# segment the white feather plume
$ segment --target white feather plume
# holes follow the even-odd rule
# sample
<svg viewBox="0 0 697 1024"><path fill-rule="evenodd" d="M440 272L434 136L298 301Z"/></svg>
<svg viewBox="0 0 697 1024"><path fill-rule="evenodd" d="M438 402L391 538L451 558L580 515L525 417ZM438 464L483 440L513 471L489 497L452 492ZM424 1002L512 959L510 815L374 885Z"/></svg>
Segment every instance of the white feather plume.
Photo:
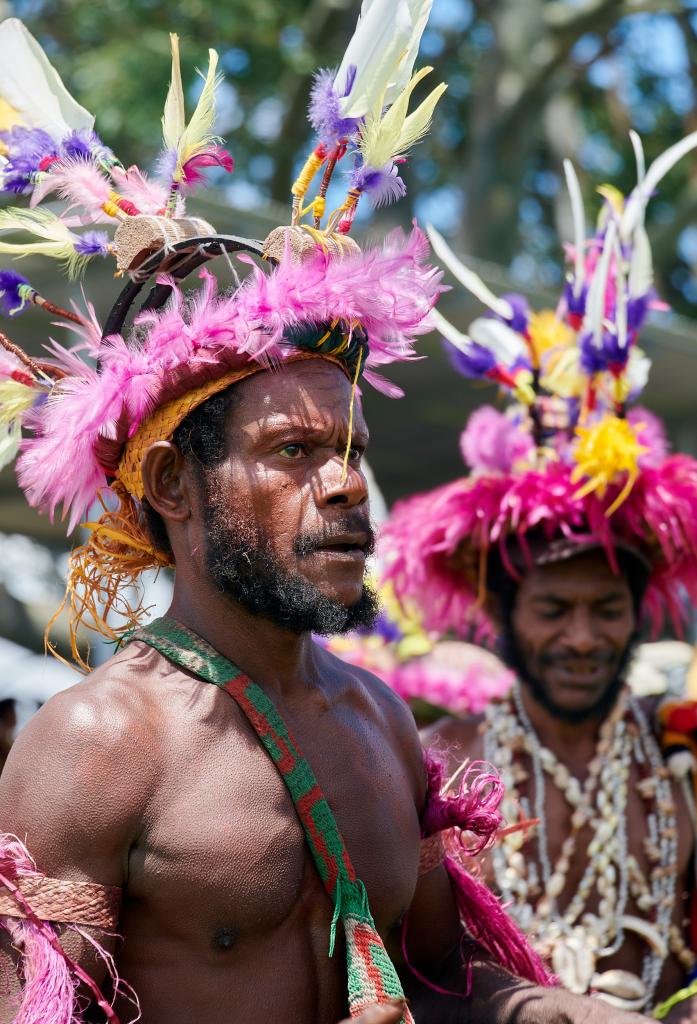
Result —
<svg viewBox="0 0 697 1024"><path fill-rule="evenodd" d="M335 77L335 90L341 97L339 101L342 117L363 118L381 100L390 105L404 89L410 80L420 42L431 8L432 0L363 0L358 22ZM350 75L354 75L352 87L348 96L342 96Z"/></svg>
<svg viewBox="0 0 697 1024"><path fill-rule="evenodd" d="M461 332L436 309L433 309L430 314L430 320L434 329L440 332L446 339L450 343L457 349L466 354L471 353L472 339Z"/></svg>
<svg viewBox="0 0 697 1024"><path fill-rule="evenodd" d="M501 321L486 317L479 317L472 322L469 327L469 333L472 340L490 351L498 364L508 367L512 366L517 360L527 355L525 342L520 334Z"/></svg>
<svg viewBox="0 0 697 1024"><path fill-rule="evenodd" d="M386 104L392 104L407 85L412 76L414 67L419 50L422 36L430 16L433 0L407 0L411 21L411 36L408 49L398 64L394 78L388 83L385 95Z"/></svg>
<svg viewBox="0 0 697 1024"><path fill-rule="evenodd" d="M608 223L604 239L603 250L597 265L590 285L583 328L584 333L591 331L593 338L593 344L597 349L601 346L604 317L606 290L611 260L614 250L614 245L617 234L617 221L613 218Z"/></svg>
<svg viewBox="0 0 697 1024"><path fill-rule="evenodd" d="M645 156L642 142L640 137L634 129L630 129L629 134L630 140L634 151L637 173L637 184L640 185L643 183L646 173L646 167Z"/></svg>
<svg viewBox="0 0 697 1024"><path fill-rule="evenodd" d="M482 303L504 319L511 319L514 314L513 308L506 300L498 298L494 294L477 274L465 266L454 254L443 237L433 226L428 225L427 232L436 256L446 265L456 279L472 294Z"/></svg>
<svg viewBox="0 0 697 1024"><path fill-rule="evenodd" d="M26 126L40 128L47 132L58 142L75 130L92 130L95 118L73 99L39 44L18 18L8 18L0 24L0 97L18 112Z"/></svg>
<svg viewBox="0 0 697 1024"><path fill-rule="evenodd" d="M565 158L564 163L564 171L571 205L573 226L574 243L574 272L573 293L576 298L581 294L584 276L584 260L586 233L585 214L581 189L575 169L571 161Z"/></svg>
<svg viewBox="0 0 697 1024"><path fill-rule="evenodd" d="M651 361L642 350L635 346L630 351L628 360L624 375L631 394L635 394L644 390L648 382L651 366Z"/></svg>
<svg viewBox="0 0 697 1024"><path fill-rule="evenodd" d="M624 241L630 238L637 225L643 218L645 210L655 190L661 181L682 157L697 147L697 130L670 147L655 160L648 169L641 183L636 187L627 200L620 227L620 237Z"/></svg>
<svg viewBox="0 0 697 1024"><path fill-rule="evenodd" d="M637 226L633 234L628 276L628 293L631 298L636 298L644 295L649 292L653 285L653 265L651 248L647 232L642 221Z"/></svg>
<svg viewBox="0 0 697 1024"><path fill-rule="evenodd" d="M624 266L624 259L620 242L616 233L613 239L613 249L615 273L616 299L615 324L619 348L626 348L628 337L627 310L627 283Z"/></svg>

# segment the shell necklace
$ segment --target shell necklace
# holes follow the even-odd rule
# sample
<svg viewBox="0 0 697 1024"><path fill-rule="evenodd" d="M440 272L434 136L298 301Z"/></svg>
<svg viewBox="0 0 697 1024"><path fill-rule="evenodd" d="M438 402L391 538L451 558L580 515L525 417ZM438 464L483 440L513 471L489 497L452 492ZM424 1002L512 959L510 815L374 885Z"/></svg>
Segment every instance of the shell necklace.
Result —
<svg viewBox="0 0 697 1024"><path fill-rule="evenodd" d="M621 1009L646 1011L651 1005L666 957L673 952L688 969L695 961L678 930L672 926L678 853L676 812L668 772L638 701L625 689L600 730L596 751L583 784L540 742L524 706L518 682L507 700L489 704L486 711L485 757L499 769L508 794L502 810L509 820L516 820L521 812L540 821L536 828L537 862L521 851L527 837L519 831L506 835L492 853L497 886L510 912L541 954L549 958L563 985L575 993L592 992ZM632 765L637 763L642 777L638 787L646 808L647 834L643 844L651 867L648 880L627 845L627 798ZM546 778L561 792L572 810L571 828L553 865L549 854L546 803ZM648 944L640 974L619 970L598 971L598 962L618 952L628 931L637 934ZM569 867L578 854L578 837L584 828L592 828L585 869L576 890L563 911L557 901L566 888ZM532 764L532 802L519 790L529 779L522 760L527 756ZM626 913L630 898L646 917ZM590 912L590 901L597 902L597 911Z"/></svg>

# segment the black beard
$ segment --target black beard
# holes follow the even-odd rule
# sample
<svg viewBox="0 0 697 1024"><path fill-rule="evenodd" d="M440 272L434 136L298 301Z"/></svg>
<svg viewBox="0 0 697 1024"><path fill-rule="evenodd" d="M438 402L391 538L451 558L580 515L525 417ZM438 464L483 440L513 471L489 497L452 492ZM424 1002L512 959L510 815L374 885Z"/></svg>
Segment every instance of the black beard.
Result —
<svg viewBox="0 0 697 1024"><path fill-rule="evenodd" d="M229 525L229 514L216 507L215 499L210 494L205 504L205 521L207 533L205 560L209 575L218 590L253 614L262 616L280 627L297 634L311 632L321 635L333 635L345 633L361 627L372 628L379 612L378 598L364 583L361 596L356 603L348 607L327 597L305 577L284 568L273 555L270 543L261 530L257 530L254 541L241 539L240 534L251 532L241 524ZM374 544L372 533L363 514L347 512L333 524L332 534L368 530L370 539L365 548L368 555ZM298 536L294 543L295 553L302 556L311 553L328 536L324 534Z"/></svg>
<svg viewBox="0 0 697 1024"><path fill-rule="evenodd" d="M614 674L604 693L594 704L582 709L567 709L559 706L551 698L543 683L530 672L510 622L507 622L499 642L499 653L506 665L512 670L523 685L527 687L535 701L557 720L571 724L580 724L592 719L603 720L607 717L615 705L625 684L625 673L633 655L639 639L638 632L633 635L622 654Z"/></svg>

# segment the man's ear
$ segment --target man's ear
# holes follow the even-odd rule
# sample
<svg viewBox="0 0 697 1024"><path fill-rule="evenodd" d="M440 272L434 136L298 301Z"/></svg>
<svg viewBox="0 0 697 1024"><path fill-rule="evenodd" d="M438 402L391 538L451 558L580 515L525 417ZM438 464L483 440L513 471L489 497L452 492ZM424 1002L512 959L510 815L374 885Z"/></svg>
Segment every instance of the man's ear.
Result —
<svg viewBox="0 0 697 1024"><path fill-rule="evenodd" d="M191 517L191 478L179 449L171 441L159 441L152 444L145 452L141 468L145 497L152 509L165 519L183 522Z"/></svg>

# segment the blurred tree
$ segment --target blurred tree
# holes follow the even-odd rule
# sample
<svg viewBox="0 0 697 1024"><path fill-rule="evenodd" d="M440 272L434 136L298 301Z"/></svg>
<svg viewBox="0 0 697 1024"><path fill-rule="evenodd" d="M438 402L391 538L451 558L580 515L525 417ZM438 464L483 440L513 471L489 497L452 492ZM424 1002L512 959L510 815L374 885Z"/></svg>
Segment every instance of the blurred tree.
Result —
<svg viewBox="0 0 697 1024"><path fill-rule="evenodd" d="M406 171L413 210L453 236L458 248L504 265L523 285L555 286L559 277L558 229L569 238L568 211L560 174L563 156L573 157L587 190L601 179L628 191L634 180L634 163L626 131L633 125L643 136L649 160L696 125L697 0L435 0L420 56L450 83L432 138L418 149ZM181 34L183 64L193 100L197 88L192 66L205 66L207 45L218 48L226 80L220 95L220 132L227 137L238 164L232 183L220 182L231 201L247 206L285 199L293 172L311 140L304 113L312 70L337 63L355 21L359 0L238 0L233 3L193 0L181 5L151 0L12 0L8 4L41 39L78 98L97 114L99 131L125 161L156 159L159 121L169 73L169 30ZM685 160L665 182L649 216L664 292L678 310L689 313L697 295L693 268L697 261L697 181L694 158ZM405 220L411 211L404 205L380 216ZM588 192L589 216L598 205Z"/></svg>

